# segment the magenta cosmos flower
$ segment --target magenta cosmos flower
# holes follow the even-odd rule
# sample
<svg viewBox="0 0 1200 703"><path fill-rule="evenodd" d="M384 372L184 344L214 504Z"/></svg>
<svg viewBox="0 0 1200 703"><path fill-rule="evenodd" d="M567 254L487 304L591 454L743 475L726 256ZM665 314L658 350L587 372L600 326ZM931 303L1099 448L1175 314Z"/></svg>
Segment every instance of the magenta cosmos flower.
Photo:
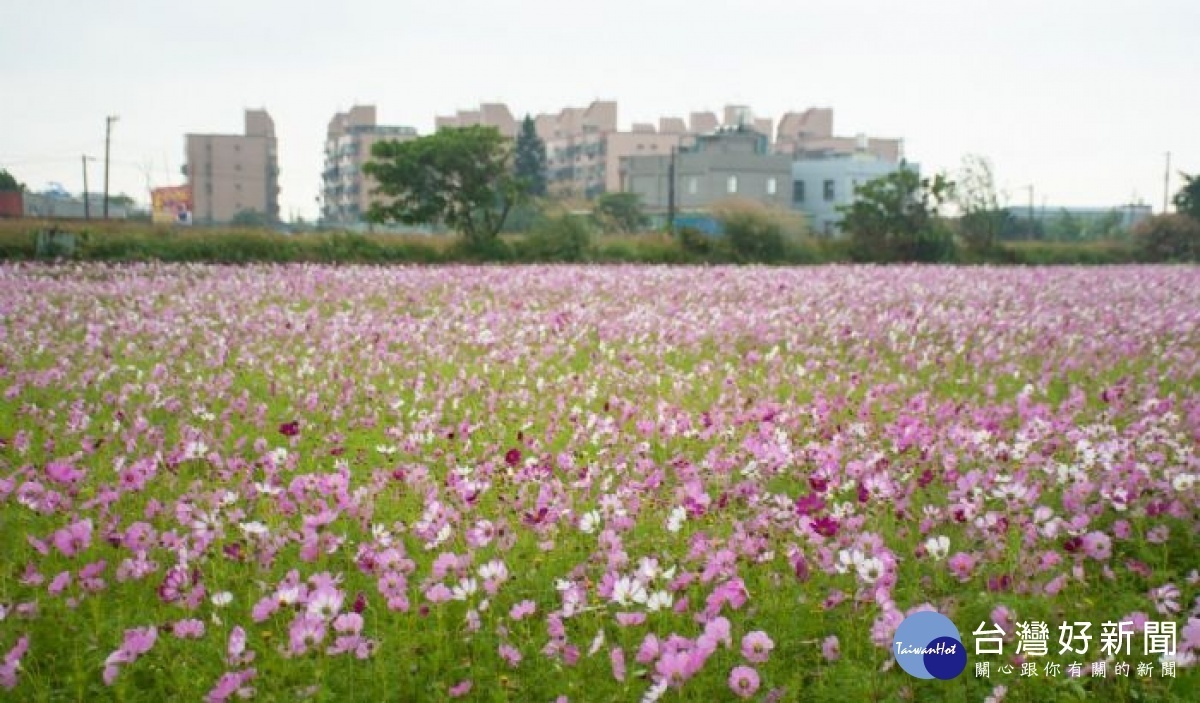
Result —
<svg viewBox="0 0 1200 703"><path fill-rule="evenodd" d="M749 698L757 691L760 685L760 678L758 672L753 668L741 665L736 667L731 671L728 682L731 689L735 694L741 698Z"/></svg>

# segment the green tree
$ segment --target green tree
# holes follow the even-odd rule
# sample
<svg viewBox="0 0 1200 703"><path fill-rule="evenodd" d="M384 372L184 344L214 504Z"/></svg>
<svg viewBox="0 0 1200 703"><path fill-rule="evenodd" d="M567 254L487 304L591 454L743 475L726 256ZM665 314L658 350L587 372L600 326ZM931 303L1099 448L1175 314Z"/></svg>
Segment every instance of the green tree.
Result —
<svg viewBox="0 0 1200 703"><path fill-rule="evenodd" d="M1085 227L1082 219L1064 208L1053 218L1046 223L1046 232L1049 239L1054 241L1071 242L1078 241L1084 238Z"/></svg>
<svg viewBox="0 0 1200 703"><path fill-rule="evenodd" d="M1134 230L1134 238L1144 256L1151 261L1200 261L1200 220L1180 213L1153 216L1140 222Z"/></svg>
<svg viewBox="0 0 1200 703"><path fill-rule="evenodd" d="M459 232L470 246L486 248L495 240L513 206L525 199L526 185L512 172L512 148L495 127L469 126L461 128L445 128L432 135L407 141L386 140L375 143L372 148L373 159L364 165L364 171L378 182L376 193L387 197L386 201L373 203L367 214L368 221L377 223L398 222L409 224L443 223Z"/></svg>
<svg viewBox="0 0 1200 703"><path fill-rule="evenodd" d="M605 193L598 198L593 209L593 217L603 231L615 231L623 233L632 233L640 231L647 225L649 221L642 208L639 194L621 192L619 193Z"/></svg>
<svg viewBox="0 0 1200 703"><path fill-rule="evenodd" d="M0 169L0 192L10 192L15 191L19 192L25 189L24 185L20 183L6 169Z"/></svg>
<svg viewBox="0 0 1200 703"><path fill-rule="evenodd" d="M1184 185L1175 195L1173 201L1179 213L1200 221L1200 174L1192 175L1180 173L1184 180Z"/></svg>
<svg viewBox="0 0 1200 703"><path fill-rule="evenodd" d="M964 158L954 193L954 200L960 210L959 233L970 249L982 253L991 251L1000 237L1009 214L1002 206L995 186L992 165L986 158L978 155L969 155Z"/></svg>
<svg viewBox="0 0 1200 703"><path fill-rule="evenodd" d="M544 142L537 133L533 119L526 114L516 141L515 154L515 170L517 177L523 181L529 194L537 197L544 196L547 191L546 171L547 167L547 156Z"/></svg>
<svg viewBox="0 0 1200 703"><path fill-rule="evenodd" d="M239 227L258 228L267 226L267 218L262 212L252 209L242 209L237 212L230 221L230 224Z"/></svg>
<svg viewBox="0 0 1200 703"><path fill-rule="evenodd" d="M902 166L899 170L868 182L856 189L855 201L851 205L838 207L844 215L842 226L850 235L853 254L861 260L896 261L940 261L949 259L953 253L953 238L939 215L940 207L953 195L954 183L941 174L928 178L921 178L915 171Z"/></svg>

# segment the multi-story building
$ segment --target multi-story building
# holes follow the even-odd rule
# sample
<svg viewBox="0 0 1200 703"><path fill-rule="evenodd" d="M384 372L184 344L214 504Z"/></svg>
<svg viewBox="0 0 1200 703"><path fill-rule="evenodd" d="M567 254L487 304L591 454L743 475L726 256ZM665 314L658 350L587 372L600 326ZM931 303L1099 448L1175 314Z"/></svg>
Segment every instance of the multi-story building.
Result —
<svg viewBox="0 0 1200 703"><path fill-rule="evenodd" d="M867 140L861 139L855 153L848 154L834 153L821 157L796 160L791 164L791 206L804 213L812 231L831 237L838 233L843 216L839 208L854 203L857 187L903 168L916 169L915 165L883 159L869 150Z"/></svg>
<svg viewBox="0 0 1200 703"><path fill-rule="evenodd" d="M628 156L621 160L624 191L637 194L649 214L661 214L669 207L673 189L675 206L679 211L704 210L723 200L745 199L783 208L789 207L792 160L788 155L772 153L769 148L769 137L741 121L742 126L724 128L710 134L696 136L692 144L678 149L676 153Z"/></svg>
<svg viewBox="0 0 1200 703"><path fill-rule="evenodd" d="M435 128L440 129L450 127L462 127L479 125L496 127L501 135L510 138L516 138L519 126L519 122L504 103L484 103L476 110L459 110L454 116L436 116L435 121Z"/></svg>
<svg viewBox="0 0 1200 703"><path fill-rule="evenodd" d="M371 204L376 200L374 180L363 173L363 165L371 159L371 147L380 140L407 140L417 137L416 129L405 126L384 126L376 124L376 109L374 105L353 106L349 111L337 113L329 123L325 148L325 167L323 173L322 206L322 219L324 223L352 227L360 225Z"/></svg>
<svg viewBox="0 0 1200 703"><path fill-rule="evenodd" d="M803 112L788 112L781 117L774 146L776 152L789 154L798 160L809 159L821 159L839 156L850 156L862 150L864 137L860 135L852 137L835 136L833 132L833 111L829 108L811 108ZM865 150L882 160L897 163L903 158L903 142L898 139L865 138Z"/></svg>
<svg viewBox="0 0 1200 703"><path fill-rule="evenodd" d="M198 224L216 224L227 223L240 213L253 213L270 223L279 221L278 148L273 122L266 110L246 110L244 135L210 134L186 134L187 163L184 171L193 194L193 219Z"/></svg>

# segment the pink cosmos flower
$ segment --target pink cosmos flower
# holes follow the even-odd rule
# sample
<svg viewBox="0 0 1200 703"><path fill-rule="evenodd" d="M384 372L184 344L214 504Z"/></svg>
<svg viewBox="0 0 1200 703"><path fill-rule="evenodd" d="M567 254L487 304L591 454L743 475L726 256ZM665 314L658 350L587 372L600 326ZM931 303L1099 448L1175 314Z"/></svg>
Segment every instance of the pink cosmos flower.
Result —
<svg viewBox="0 0 1200 703"><path fill-rule="evenodd" d="M518 649L509 644L505 643L499 646L499 654L506 662L511 667L517 667L522 660L522 655Z"/></svg>
<svg viewBox="0 0 1200 703"><path fill-rule="evenodd" d="M203 637L205 632L205 625L203 621L196 619L186 619L175 622L172 628L172 634L179 639L198 639Z"/></svg>
<svg viewBox="0 0 1200 703"><path fill-rule="evenodd" d="M739 697L744 699L753 696L760 686L760 680L758 672L753 668L742 665L736 667L731 671L728 682L731 690Z"/></svg>
<svg viewBox="0 0 1200 703"><path fill-rule="evenodd" d="M456 684L449 689L448 694L450 698L460 698L468 694L472 688L472 680L466 679Z"/></svg>
<svg viewBox="0 0 1200 703"><path fill-rule="evenodd" d="M29 641L28 635L22 635L0 663L0 687L10 691L17 686L17 673L20 668L20 663L28 649Z"/></svg>
<svg viewBox="0 0 1200 703"><path fill-rule="evenodd" d="M232 666L240 666L251 663L255 657L255 652L247 650L247 638L245 630L240 626L235 626L231 631L227 645L226 662Z"/></svg>
<svg viewBox="0 0 1200 703"><path fill-rule="evenodd" d="M610 659L613 677L619 682L624 682L626 675L626 666L623 648L615 647L610 650Z"/></svg>
<svg viewBox="0 0 1200 703"><path fill-rule="evenodd" d="M256 677L256 669L247 669L249 670L228 672L222 675L213 689L205 697L205 703L224 703L236 695L243 698L248 697L254 691L246 685Z"/></svg>
<svg viewBox="0 0 1200 703"><path fill-rule="evenodd" d="M830 635L823 640L822 645L822 653L825 660L829 662L837 661L841 657L840 648L840 644L837 635Z"/></svg>
<svg viewBox="0 0 1200 703"><path fill-rule="evenodd" d="M92 543L93 525L91 519L85 519L73 523L55 532L53 536L53 543L64 556L71 557L88 548Z"/></svg>
<svg viewBox="0 0 1200 703"><path fill-rule="evenodd" d="M774 648L774 643L768 635L762 631L754 631L744 636L742 640L741 649L743 656L749 661L753 663L764 663L768 661L771 650Z"/></svg>
<svg viewBox="0 0 1200 703"><path fill-rule="evenodd" d="M1112 553L1111 548L1112 541L1108 535L1102 532L1090 532L1083 536L1083 550L1086 555L1091 558L1098 561L1103 561L1109 559Z"/></svg>
<svg viewBox="0 0 1200 703"><path fill-rule="evenodd" d="M536 604L531 600L526 599L514 605L511 609L509 614L511 619L518 621L533 614L536 610Z"/></svg>
<svg viewBox="0 0 1200 703"><path fill-rule="evenodd" d="M310 648L322 642L326 635L326 627L325 622L321 617L305 612L300 612L293 620L289 628L289 654L294 655L301 655L308 652Z"/></svg>
<svg viewBox="0 0 1200 703"><path fill-rule="evenodd" d="M962 582L969 581L976 564L975 557L970 554L963 552L959 552L948 559L948 566L953 574Z"/></svg>

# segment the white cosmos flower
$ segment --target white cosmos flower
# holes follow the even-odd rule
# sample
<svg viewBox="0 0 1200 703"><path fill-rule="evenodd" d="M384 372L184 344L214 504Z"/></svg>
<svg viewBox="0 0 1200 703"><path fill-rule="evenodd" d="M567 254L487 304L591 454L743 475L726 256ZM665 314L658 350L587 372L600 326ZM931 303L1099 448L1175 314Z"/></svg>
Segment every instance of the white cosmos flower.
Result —
<svg viewBox="0 0 1200 703"><path fill-rule="evenodd" d="M592 656L598 652L603 647L605 640L605 634L603 629L600 629L595 636L589 648L588 656Z"/></svg>
<svg viewBox="0 0 1200 703"><path fill-rule="evenodd" d="M381 444L376 446L376 451L381 454L386 455L393 455L399 450L393 445L387 445Z"/></svg>
<svg viewBox="0 0 1200 703"><path fill-rule="evenodd" d="M486 581L493 581L502 582L508 579L509 573L507 568L503 561L497 560L492 560L482 565L478 570L480 578Z"/></svg>
<svg viewBox="0 0 1200 703"><path fill-rule="evenodd" d="M836 571L840 574L845 574L852 570L856 570L860 564L864 561L865 556L861 550L855 549L851 550L841 549L838 554L838 561L835 565Z"/></svg>
<svg viewBox="0 0 1200 703"><path fill-rule="evenodd" d="M857 573L860 579L869 584L872 584L882 576L884 569L884 563L879 559L874 557L870 557L865 559L857 565Z"/></svg>
<svg viewBox="0 0 1200 703"><path fill-rule="evenodd" d="M1172 480L1173 489L1179 492L1186 492L1192 489L1196 482L1196 475L1189 473L1181 473Z"/></svg>
<svg viewBox="0 0 1200 703"><path fill-rule="evenodd" d="M461 580L452 590L452 596L454 600L465 601L472 595L477 592L477 581L473 578L467 578Z"/></svg>
<svg viewBox="0 0 1200 703"><path fill-rule="evenodd" d="M213 594L210 598L213 605L217 607L224 607L230 604L233 599L232 593L228 591L222 591Z"/></svg>
<svg viewBox="0 0 1200 703"><path fill-rule="evenodd" d="M676 506L669 515L666 525L666 529L672 533L678 533L681 529L686 519L687 515L684 508L680 506Z"/></svg>
<svg viewBox="0 0 1200 703"><path fill-rule="evenodd" d="M581 516L579 526L580 531L586 534L594 533L601 523L601 517L598 511L593 510Z"/></svg>
<svg viewBox="0 0 1200 703"><path fill-rule="evenodd" d="M239 529L248 537L259 537L269 535L269 529L264 523L256 521L239 523Z"/></svg>
<svg viewBox="0 0 1200 703"><path fill-rule="evenodd" d="M263 495L270 496L274 496L282 493L283 488L276 487L264 482L259 482L254 484L257 492Z"/></svg>
<svg viewBox="0 0 1200 703"><path fill-rule="evenodd" d="M611 600L621 606L627 606L634 603L645 603L648 597L646 590L643 584L636 580L629 577L621 577L616 582L613 589Z"/></svg>
<svg viewBox="0 0 1200 703"><path fill-rule="evenodd" d="M372 534L374 541L384 548L389 547L392 543L392 537L388 528L385 525L377 524L372 525Z"/></svg>
<svg viewBox="0 0 1200 703"><path fill-rule="evenodd" d="M930 537L924 544L925 548L928 554L936 561L940 561L946 557L948 553L950 544L948 537L941 535L942 536Z"/></svg>
<svg viewBox="0 0 1200 703"><path fill-rule="evenodd" d="M647 599L645 605L648 612L656 612L660 610L665 610L670 609L673 605L673 596L667 591L663 590L659 590L650 595Z"/></svg>

